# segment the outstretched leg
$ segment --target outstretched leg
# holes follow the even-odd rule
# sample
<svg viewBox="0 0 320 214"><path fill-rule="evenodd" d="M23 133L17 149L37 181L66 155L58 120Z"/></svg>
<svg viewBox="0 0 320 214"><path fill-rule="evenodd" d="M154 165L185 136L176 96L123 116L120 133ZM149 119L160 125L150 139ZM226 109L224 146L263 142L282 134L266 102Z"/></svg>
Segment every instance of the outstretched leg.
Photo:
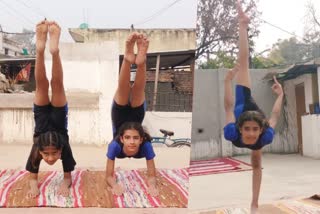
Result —
<svg viewBox="0 0 320 214"><path fill-rule="evenodd" d="M130 34L126 42L124 57L120 70L119 80L118 85L118 87L114 96L114 99L117 104L122 105L127 105L129 101L130 92L131 88L130 81L130 70L131 64L135 63L134 46L137 39L138 35L137 33L133 33L131 34Z"/></svg>
<svg viewBox="0 0 320 214"><path fill-rule="evenodd" d="M43 21L39 23L38 23L36 27L36 54L35 71L35 75L36 87L34 103L37 105L41 106L46 105L50 102L49 99L48 93L49 83L46 74L44 59L44 52L46 44L47 38L48 29L48 25L47 21Z"/></svg>
<svg viewBox="0 0 320 214"><path fill-rule="evenodd" d="M239 71L236 76L236 84L239 85L245 86L249 88L251 88L251 83L249 71L249 52L248 39L248 35L247 31L249 22L250 21L246 14L243 11L241 7L240 1L238 0L237 3L238 12L239 26L239 50L238 59L239 67Z"/></svg>
<svg viewBox="0 0 320 214"><path fill-rule="evenodd" d="M67 102L64 88L63 79L63 72L62 65L59 53L59 42L60 34L61 30L59 26L56 22L49 22L49 26L50 46L50 52L52 56L52 76L51 83L52 93L52 97L51 101L53 106L57 107L61 107L66 105Z"/></svg>
<svg viewBox="0 0 320 214"><path fill-rule="evenodd" d="M49 104L49 99L48 92L49 84L46 75L45 65L44 60L44 54L47 38L48 29L48 25L47 21L43 21L38 23L36 27L36 55L35 70L35 74L36 88L34 101L35 105L42 106ZM38 173L30 173L29 188L30 188L26 196L30 198L35 198L40 192L38 186Z"/></svg>
<svg viewBox="0 0 320 214"><path fill-rule="evenodd" d="M137 72L134 83L132 87L131 94L131 106L133 107L137 107L142 105L145 100L145 95L146 75L146 56L149 44L147 37L141 34L137 40L137 45L138 51L136 59L137 71Z"/></svg>

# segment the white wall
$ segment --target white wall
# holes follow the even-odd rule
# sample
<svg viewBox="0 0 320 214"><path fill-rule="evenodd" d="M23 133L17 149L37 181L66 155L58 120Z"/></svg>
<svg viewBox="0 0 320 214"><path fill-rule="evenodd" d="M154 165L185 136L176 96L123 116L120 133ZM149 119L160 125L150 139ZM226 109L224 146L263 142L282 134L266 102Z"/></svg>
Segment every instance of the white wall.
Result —
<svg viewBox="0 0 320 214"><path fill-rule="evenodd" d="M99 122L99 110L90 108L84 109L69 108L68 121L68 128L70 140L70 144L104 144L108 136L101 134L101 128ZM32 142L34 130L34 124L33 113L31 107L26 109L2 109L0 112L0 125L1 129L0 134L0 143L10 144L14 143L21 144L31 144Z"/></svg>
<svg viewBox="0 0 320 214"><path fill-rule="evenodd" d="M302 116L302 130L303 150L303 155L309 157L316 158L320 158L320 143L319 139L320 121L320 115L316 115L312 114L314 115L308 115Z"/></svg>
<svg viewBox="0 0 320 214"><path fill-rule="evenodd" d="M32 111L31 109L23 109L25 110L17 109L1 109L0 114L0 143L28 143L32 142L34 122Z"/></svg>
<svg viewBox="0 0 320 214"><path fill-rule="evenodd" d="M104 42L102 43L64 43L60 44L60 52L64 73L64 82L66 91L79 89L91 92L111 93L112 97L115 90L118 78L118 69L119 65L118 61L119 59L118 46L116 42ZM52 59L47 47L45 64L49 81L51 78Z"/></svg>

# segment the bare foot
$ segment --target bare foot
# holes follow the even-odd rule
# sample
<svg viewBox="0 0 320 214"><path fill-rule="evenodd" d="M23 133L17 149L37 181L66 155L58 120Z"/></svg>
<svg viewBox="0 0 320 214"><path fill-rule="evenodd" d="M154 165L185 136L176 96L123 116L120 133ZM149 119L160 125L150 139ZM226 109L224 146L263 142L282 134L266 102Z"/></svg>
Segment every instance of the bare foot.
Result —
<svg viewBox="0 0 320 214"><path fill-rule="evenodd" d="M36 29L36 51L40 53L42 53L44 52L47 39L48 28L48 24L47 21L44 20L37 24Z"/></svg>
<svg viewBox="0 0 320 214"><path fill-rule="evenodd" d="M38 186L38 184L36 180L34 181L30 181L30 188L28 192L27 193L27 198L33 198L37 197L40 193Z"/></svg>
<svg viewBox="0 0 320 214"><path fill-rule="evenodd" d="M60 26L55 22L49 22L49 29L50 43L50 52L51 54L55 54L59 52L59 41L61 30Z"/></svg>
<svg viewBox="0 0 320 214"><path fill-rule="evenodd" d="M146 56L149 44L149 41L145 35L141 34L137 40L137 45L138 51L135 62L136 65L140 65L146 62Z"/></svg>
<svg viewBox="0 0 320 214"><path fill-rule="evenodd" d="M57 194L65 197L69 196L70 192L69 187L70 185L64 181L62 181L58 189Z"/></svg>
<svg viewBox="0 0 320 214"><path fill-rule="evenodd" d="M258 214L258 205L255 205L251 204L251 214Z"/></svg>
<svg viewBox="0 0 320 214"><path fill-rule="evenodd" d="M126 41L125 51L124 55L124 59L128 61L129 63L133 64L135 61L134 47L136 41L138 37L138 33L134 32L135 33L130 34Z"/></svg>

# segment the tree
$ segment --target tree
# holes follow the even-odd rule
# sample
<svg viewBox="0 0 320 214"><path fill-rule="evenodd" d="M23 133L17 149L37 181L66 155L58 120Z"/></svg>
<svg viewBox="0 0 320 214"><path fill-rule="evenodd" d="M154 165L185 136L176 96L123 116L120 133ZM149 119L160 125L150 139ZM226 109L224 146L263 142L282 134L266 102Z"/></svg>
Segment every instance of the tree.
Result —
<svg viewBox="0 0 320 214"><path fill-rule="evenodd" d="M220 51L215 55L215 58L211 58L205 62L199 64L199 68L204 69L209 69L226 68L233 68L234 64L235 64L236 58L232 56L228 55L228 53Z"/></svg>
<svg viewBox="0 0 320 214"><path fill-rule="evenodd" d="M312 2L308 2L307 6L306 17L306 21L304 37L304 41L309 45L308 54L309 58L319 58L320 56L320 17L317 16L318 13L313 3Z"/></svg>
<svg viewBox="0 0 320 214"><path fill-rule="evenodd" d="M268 58L269 57L258 56L254 56L252 59L251 64L251 68L256 69L264 69L274 67L276 66L275 62Z"/></svg>
<svg viewBox="0 0 320 214"><path fill-rule="evenodd" d="M306 44L302 42L299 42L295 37L291 37L291 38L283 40L278 40L278 42L274 44L271 51L269 55L269 59L276 64L280 65L282 64L286 64L288 65L303 62L309 59L309 45Z"/></svg>
<svg viewBox="0 0 320 214"><path fill-rule="evenodd" d="M274 44L271 51L269 55L266 59L269 60L271 66L282 65L289 65L293 64L306 62L316 58L320 57L320 18L316 16L318 15L315 7L310 1L307 5L307 9L305 19L305 32L303 37L300 41L295 37L283 40L278 40L278 42Z"/></svg>
<svg viewBox="0 0 320 214"><path fill-rule="evenodd" d="M198 0L197 23L197 43L196 58L207 56L208 60L211 54L217 54L218 52L225 51L231 56L235 57L237 51L238 29L238 24L236 4L236 0ZM257 11L256 2L255 0L243 0L242 4L251 19L249 34L249 38L251 39L259 34L258 28L259 24L258 17L260 16L260 12Z"/></svg>
<svg viewBox="0 0 320 214"><path fill-rule="evenodd" d="M317 17L317 11L313 3L312 2L308 2L306 8L307 6L306 19L307 22L306 27L313 31L318 31L320 27L320 17ZM320 35L319 31L318 33L318 37Z"/></svg>

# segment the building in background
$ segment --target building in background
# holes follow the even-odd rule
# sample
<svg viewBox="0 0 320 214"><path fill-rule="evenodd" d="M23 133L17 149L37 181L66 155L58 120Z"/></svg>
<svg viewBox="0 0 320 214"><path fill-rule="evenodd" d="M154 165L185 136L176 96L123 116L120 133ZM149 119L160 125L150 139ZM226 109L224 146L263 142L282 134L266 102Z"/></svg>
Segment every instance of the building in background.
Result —
<svg viewBox="0 0 320 214"><path fill-rule="evenodd" d="M107 29L91 29L86 25L82 25L78 28L72 28L68 31L76 43L93 43L111 41L117 41L119 49L119 65L121 65L125 48L125 43L128 36L133 30L147 35L150 42L147 57L147 79L146 92L147 110L152 111L192 112L193 83L194 71L195 51L196 45L195 41L196 35L195 29ZM132 80L134 80L135 72L134 66L132 69Z"/></svg>

